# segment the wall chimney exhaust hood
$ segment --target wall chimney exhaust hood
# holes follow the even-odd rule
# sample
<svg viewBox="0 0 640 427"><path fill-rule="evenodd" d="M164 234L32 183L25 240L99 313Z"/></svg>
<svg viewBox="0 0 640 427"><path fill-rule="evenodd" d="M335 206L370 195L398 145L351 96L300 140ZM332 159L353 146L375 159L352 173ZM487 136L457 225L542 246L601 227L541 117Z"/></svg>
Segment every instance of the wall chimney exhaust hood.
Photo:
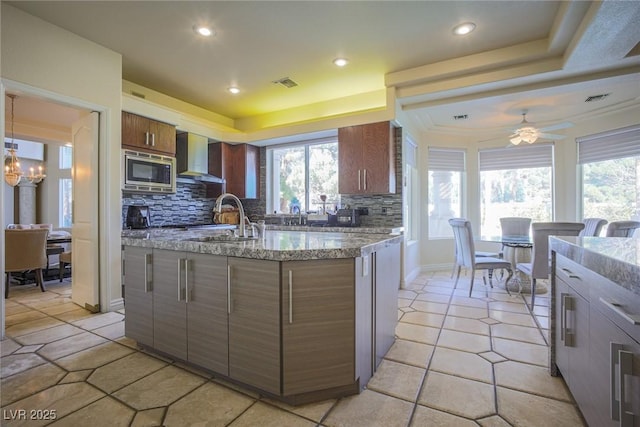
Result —
<svg viewBox="0 0 640 427"><path fill-rule="evenodd" d="M178 132L176 135L176 172L179 178L185 178L192 182L211 183L225 183L224 179L208 174L208 138L206 137L186 132Z"/></svg>

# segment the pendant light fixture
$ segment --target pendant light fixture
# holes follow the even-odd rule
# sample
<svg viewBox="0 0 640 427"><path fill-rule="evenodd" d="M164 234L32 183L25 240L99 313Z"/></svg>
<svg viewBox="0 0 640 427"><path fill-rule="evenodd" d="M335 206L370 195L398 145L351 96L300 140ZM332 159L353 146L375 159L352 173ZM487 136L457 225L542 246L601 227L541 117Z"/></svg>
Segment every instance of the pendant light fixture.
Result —
<svg viewBox="0 0 640 427"><path fill-rule="evenodd" d="M14 102L17 95L9 94L8 97L11 98L11 134L10 143L7 155L5 157L5 171L4 176L5 180L10 186L15 187L20 181L23 175L16 153L14 139Z"/></svg>

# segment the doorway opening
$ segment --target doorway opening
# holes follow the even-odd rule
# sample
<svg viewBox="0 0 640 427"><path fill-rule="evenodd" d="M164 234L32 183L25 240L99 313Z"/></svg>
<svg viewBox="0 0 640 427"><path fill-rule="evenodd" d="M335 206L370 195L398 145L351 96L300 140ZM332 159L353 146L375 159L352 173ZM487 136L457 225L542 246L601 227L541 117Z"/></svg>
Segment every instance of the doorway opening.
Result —
<svg viewBox="0 0 640 427"><path fill-rule="evenodd" d="M89 203L93 197L97 206L97 178L91 197L74 197L74 190L79 164L74 152L74 126L91 113L88 109L60 102L22 90L14 90L7 88L5 95L5 147L12 146L17 149L16 153L24 176L15 187L3 182L2 202L3 208L3 228L47 228L47 264L43 272L44 285L62 298L42 298L37 308L48 310L47 300L53 305L73 300L72 289L78 289L75 283L72 287L74 266L72 260L72 249L75 244L74 227L74 205ZM20 294L29 295L34 287L35 273L28 272L20 274L13 273L9 289L9 301L19 302ZM29 178L33 171L39 172L41 166L44 177L40 180ZM89 287L99 287L97 282L83 285ZM97 153L97 146L92 146L88 151ZM73 304L58 309L73 309ZM12 109L9 95L14 96ZM12 249L3 246L3 253ZM7 308L7 316L12 315ZM90 143L97 145L97 140ZM11 326L9 321L6 326Z"/></svg>

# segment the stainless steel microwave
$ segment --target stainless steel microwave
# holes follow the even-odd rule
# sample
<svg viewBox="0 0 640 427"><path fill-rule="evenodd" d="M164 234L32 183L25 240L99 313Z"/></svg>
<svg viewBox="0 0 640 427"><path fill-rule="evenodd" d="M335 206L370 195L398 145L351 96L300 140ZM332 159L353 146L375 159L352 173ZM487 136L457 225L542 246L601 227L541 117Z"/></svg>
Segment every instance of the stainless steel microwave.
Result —
<svg viewBox="0 0 640 427"><path fill-rule="evenodd" d="M125 191L151 193L175 193L176 189L176 161L175 157L171 157L148 153L129 150L122 150L123 164L124 174L123 172L122 189Z"/></svg>

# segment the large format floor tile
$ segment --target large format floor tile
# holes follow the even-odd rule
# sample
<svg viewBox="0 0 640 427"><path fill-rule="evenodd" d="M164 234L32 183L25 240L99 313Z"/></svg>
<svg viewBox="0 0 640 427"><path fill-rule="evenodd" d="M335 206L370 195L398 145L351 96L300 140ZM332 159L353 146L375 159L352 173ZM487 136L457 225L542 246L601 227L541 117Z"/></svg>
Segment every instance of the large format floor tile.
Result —
<svg viewBox="0 0 640 427"><path fill-rule="evenodd" d="M455 291L449 272L421 273L406 289L399 291L396 339L361 394L293 407L215 376L210 373L139 349L137 343L124 335L124 309L114 313L94 314L70 302L71 283L52 283L43 294L37 287L17 288L6 302L8 324L6 339L1 342L1 394L3 415L16 414L17 409L56 409L56 420L36 420L2 419L2 425L107 426L259 426L378 427L467 426L500 427L553 425L576 427L585 425L562 378L550 377L548 369L549 299L544 293L536 299L535 322L524 303L530 297L518 294L510 296L502 289L483 287L478 275L472 298L468 296L469 277L463 277Z"/></svg>

